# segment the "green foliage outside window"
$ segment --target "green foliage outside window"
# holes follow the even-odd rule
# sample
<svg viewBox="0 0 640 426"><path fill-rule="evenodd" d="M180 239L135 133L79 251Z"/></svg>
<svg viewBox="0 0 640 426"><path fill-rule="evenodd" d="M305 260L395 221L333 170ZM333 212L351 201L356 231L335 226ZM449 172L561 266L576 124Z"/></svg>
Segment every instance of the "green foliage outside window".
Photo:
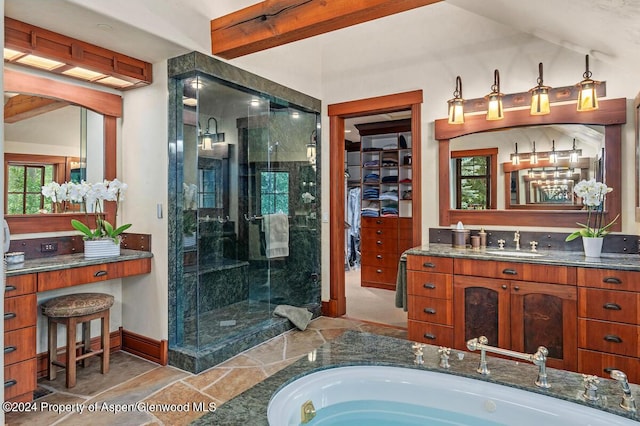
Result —
<svg viewBox="0 0 640 426"><path fill-rule="evenodd" d="M457 185L457 209L485 209L489 208L490 192L489 194L490 180L490 157L483 156L457 158L456 163L458 180Z"/></svg>
<svg viewBox="0 0 640 426"><path fill-rule="evenodd" d="M7 197L6 214L36 214L43 210L51 213L53 204L50 198L45 198L41 193L42 187L45 183L53 181L54 169L54 165L26 165L10 164L8 168Z"/></svg>
<svg viewBox="0 0 640 426"><path fill-rule="evenodd" d="M277 213L289 214L289 172L277 172L269 171L260 173L260 194L261 206L260 211L261 215Z"/></svg>

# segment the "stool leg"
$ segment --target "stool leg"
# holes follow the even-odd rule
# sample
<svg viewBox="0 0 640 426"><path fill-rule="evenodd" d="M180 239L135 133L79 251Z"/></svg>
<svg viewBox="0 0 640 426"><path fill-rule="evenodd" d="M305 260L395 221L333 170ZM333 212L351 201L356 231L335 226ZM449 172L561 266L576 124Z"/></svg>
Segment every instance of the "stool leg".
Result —
<svg viewBox="0 0 640 426"><path fill-rule="evenodd" d="M101 319L101 336L103 353L102 354L102 358L101 373L104 374L109 373L110 342L110 338L109 334L110 328L110 312L108 308L104 315Z"/></svg>
<svg viewBox="0 0 640 426"><path fill-rule="evenodd" d="M82 323L82 339L83 343L82 354L84 354L91 351L91 321L86 321ZM84 369L89 366L89 358L86 358L81 361L81 365Z"/></svg>
<svg viewBox="0 0 640 426"><path fill-rule="evenodd" d="M76 384L76 333L77 323L76 318L68 318L67 329L66 361L66 388L73 388Z"/></svg>
<svg viewBox="0 0 640 426"><path fill-rule="evenodd" d="M49 358L48 367L48 380L55 380L57 371L56 367L52 362L57 359L57 323L48 318L48 360Z"/></svg>

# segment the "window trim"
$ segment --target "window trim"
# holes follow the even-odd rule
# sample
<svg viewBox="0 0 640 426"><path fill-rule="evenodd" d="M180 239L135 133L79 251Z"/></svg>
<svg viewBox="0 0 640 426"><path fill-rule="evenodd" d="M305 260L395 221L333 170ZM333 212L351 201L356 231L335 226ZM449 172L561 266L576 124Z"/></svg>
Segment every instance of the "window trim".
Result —
<svg viewBox="0 0 640 426"><path fill-rule="evenodd" d="M489 172L489 183L488 187L490 192L489 197L489 204L488 209L497 209L497 193L498 169L497 165L498 163L497 159L498 151L498 147L494 148L451 151L450 154L450 159L456 159L466 157L490 157ZM456 172L456 185L458 185L459 174Z"/></svg>
<svg viewBox="0 0 640 426"><path fill-rule="evenodd" d="M259 178L258 187L261 189L258 191L259 197L258 203L259 207L260 215L263 215L262 210L262 202L263 194L273 195L282 194L271 192L267 193L263 193L261 188L262 188L261 182L262 180L262 173L286 173L287 177L288 184L287 199L287 212L282 212L289 216L291 208L291 172L288 170L273 170L263 169L258 172L259 174ZM267 214L273 214L278 213L275 211Z"/></svg>

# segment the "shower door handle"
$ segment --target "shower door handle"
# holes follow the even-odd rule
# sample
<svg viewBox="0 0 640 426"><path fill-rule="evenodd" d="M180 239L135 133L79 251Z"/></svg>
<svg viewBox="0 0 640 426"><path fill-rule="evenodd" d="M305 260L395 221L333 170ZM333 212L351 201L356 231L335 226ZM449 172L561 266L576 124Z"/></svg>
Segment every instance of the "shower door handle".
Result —
<svg viewBox="0 0 640 426"><path fill-rule="evenodd" d="M317 282L319 278L319 273L315 272L314 272L310 274L310 278L315 282Z"/></svg>

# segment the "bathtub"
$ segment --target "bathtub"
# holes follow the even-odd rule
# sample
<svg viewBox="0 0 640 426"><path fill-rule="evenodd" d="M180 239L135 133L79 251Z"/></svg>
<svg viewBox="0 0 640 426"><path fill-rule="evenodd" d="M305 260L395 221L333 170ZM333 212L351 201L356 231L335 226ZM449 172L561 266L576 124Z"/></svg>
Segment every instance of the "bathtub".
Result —
<svg viewBox="0 0 640 426"><path fill-rule="evenodd" d="M638 422L597 409L555 398L510 387L478 380L425 370L398 367L376 366L351 366L331 368L305 375L284 386L273 395L268 406L267 415L270 426L301 425L301 406L311 400L317 415L305 425L386 425L516 425L520 426L585 425L633 425L638 426ZM609 400L610 405L618 404Z"/></svg>

